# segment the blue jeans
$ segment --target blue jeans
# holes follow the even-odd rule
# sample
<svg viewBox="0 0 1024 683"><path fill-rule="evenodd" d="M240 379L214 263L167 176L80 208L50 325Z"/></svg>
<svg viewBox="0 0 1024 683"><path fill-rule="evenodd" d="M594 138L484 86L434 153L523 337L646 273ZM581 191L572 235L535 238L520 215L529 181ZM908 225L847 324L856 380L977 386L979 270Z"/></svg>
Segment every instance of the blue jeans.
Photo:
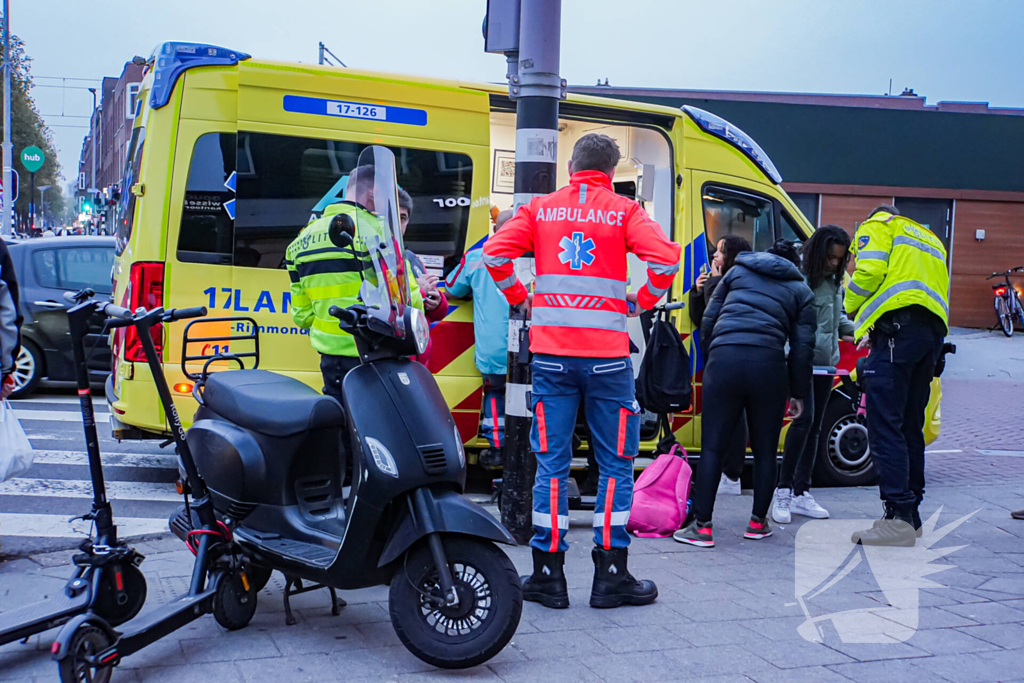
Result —
<svg viewBox="0 0 1024 683"><path fill-rule="evenodd" d="M640 410L634 394L634 376L630 358L595 358L567 357L537 354L532 363L532 402L534 415L531 434L531 449L536 454L537 470L533 496L533 523L535 531L531 546L547 552L563 552L569 548L565 536L569 526L567 488L572 456L572 440L578 409L582 400L592 437L590 442L601 471L593 524L595 544L606 549L628 547L630 539L625 527L629 517L633 490L633 460L639 449Z"/></svg>

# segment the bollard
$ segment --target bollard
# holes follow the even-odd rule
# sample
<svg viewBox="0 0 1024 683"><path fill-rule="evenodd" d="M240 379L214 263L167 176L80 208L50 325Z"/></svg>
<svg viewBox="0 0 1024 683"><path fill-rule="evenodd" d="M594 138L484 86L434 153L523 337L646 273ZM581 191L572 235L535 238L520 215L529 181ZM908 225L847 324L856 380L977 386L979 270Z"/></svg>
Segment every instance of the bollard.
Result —
<svg viewBox="0 0 1024 683"><path fill-rule="evenodd" d="M506 386L505 421L505 446L502 482L501 509L502 523L520 544L528 543L533 534L532 521L532 491L536 470L536 459L530 447L530 433L532 425L532 413L530 409L530 398L531 376L529 344L529 318L517 307L512 307L510 312L508 336L508 378Z"/></svg>

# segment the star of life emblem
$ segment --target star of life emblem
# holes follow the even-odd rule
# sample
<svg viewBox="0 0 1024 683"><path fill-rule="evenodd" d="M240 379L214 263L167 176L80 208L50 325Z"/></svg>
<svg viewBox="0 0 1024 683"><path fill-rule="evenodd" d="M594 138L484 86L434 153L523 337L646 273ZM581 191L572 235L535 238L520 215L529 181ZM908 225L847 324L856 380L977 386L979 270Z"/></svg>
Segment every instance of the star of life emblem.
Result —
<svg viewBox="0 0 1024 683"><path fill-rule="evenodd" d="M564 250L559 255L560 263L568 263L571 269L580 270L585 265L590 266L596 258L593 252L596 246L593 240L585 237L584 232L573 232L571 239L563 236L558 245Z"/></svg>

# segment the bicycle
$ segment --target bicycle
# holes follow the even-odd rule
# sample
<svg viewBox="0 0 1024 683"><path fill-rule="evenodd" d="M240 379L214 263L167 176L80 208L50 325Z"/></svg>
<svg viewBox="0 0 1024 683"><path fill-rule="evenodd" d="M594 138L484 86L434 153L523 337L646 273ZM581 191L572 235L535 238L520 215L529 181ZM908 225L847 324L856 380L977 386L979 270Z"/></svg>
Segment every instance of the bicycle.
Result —
<svg viewBox="0 0 1024 683"><path fill-rule="evenodd" d="M998 323L1005 336L1012 337L1014 329L1014 315L1024 327L1024 311L1016 290L1010 279L1010 275L1024 273L1024 266L1019 266L1001 273L995 272L985 279L990 280L1001 276L1004 281L993 284L994 296L994 305Z"/></svg>

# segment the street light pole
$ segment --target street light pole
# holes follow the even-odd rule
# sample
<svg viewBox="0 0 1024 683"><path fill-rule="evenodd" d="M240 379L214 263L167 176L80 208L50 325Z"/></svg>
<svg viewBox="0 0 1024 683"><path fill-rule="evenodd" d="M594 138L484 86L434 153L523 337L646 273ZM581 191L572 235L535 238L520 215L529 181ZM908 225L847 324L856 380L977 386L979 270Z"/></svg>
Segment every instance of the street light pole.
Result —
<svg viewBox="0 0 1024 683"><path fill-rule="evenodd" d="M2 181L3 185L2 206L2 223L0 223L0 235L9 236L13 234L12 227L12 212L14 188L12 186L13 144L11 140L11 84L12 70L10 66L10 47L9 0L3 0L3 123L4 133L2 147Z"/></svg>
<svg viewBox="0 0 1024 683"><path fill-rule="evenodd" d="M52 186L48 185L40 185L38 189L40 193L39 211L41 227L42 231L46 229L46 215L45 192Z"/></svg>
<svg viewBox="0 0 1024 683"><path fill-rule="evenodd" d="M87 192L91 200L93 205L95 205L96 187L96 127L95 122L97 110L97 89L93 88L88 88L93 97L93 111L90 120L90 129L91 149L90 153L91 161L91 171L90 186ZM88 234L92 234L93 226L91 222ZM95 206L93 215L95 216Z"/></svg>

